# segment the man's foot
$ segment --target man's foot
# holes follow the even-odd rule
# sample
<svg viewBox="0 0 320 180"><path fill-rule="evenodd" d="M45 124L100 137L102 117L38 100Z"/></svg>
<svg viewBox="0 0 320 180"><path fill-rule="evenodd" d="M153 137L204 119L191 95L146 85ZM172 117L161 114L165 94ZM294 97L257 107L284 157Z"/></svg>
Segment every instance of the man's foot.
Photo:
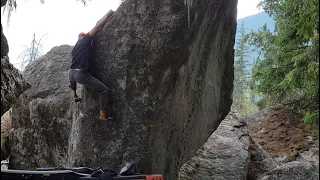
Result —
<svg viewBox="0 0 320 180"><path fill-rule="evenodd" d="M106 113L106 111L104 110L100 110L100 112L99 119L102 120L113 120L114 119L112 114L110 113Z"/></svg>
<svg viewBox="0 0 320 180"><path fill-rule="evenodd" d="M107 120L106 115L106 114L105 110L100 110L100 112L99 119L102 120Z"/></svg>

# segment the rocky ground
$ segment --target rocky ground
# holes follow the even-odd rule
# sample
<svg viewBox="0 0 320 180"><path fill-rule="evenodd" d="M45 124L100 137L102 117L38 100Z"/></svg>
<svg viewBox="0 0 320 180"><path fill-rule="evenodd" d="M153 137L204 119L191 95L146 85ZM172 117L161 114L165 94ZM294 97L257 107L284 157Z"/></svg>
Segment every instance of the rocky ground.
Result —
<svg viewBox="0 0 320 180"><path fill-rule="evenodd" d="M181 168L179 173L178 180L221 180L246 179L250 157L248 150L249 146L249 139L248 130L245 122L238 119L235 112L231 110L224 120L221 123L215 132L211 135L207 141L195 154L195 156L185 163Z"/></svg>
<svg viewBox="0 0 320 180"><path fill-rule="evenodd" d="M192 158L181 167L179 175L179 180L186 180L190 179L205 180L209 179L222 180L236 179L247 180L315 180L319 179L318 155L319 151L318 135L306 124L302 121L302 116L294 111L284 108L271 108L262 110L258 113L248 117L238 119L237 112L231 111L228 115L221 123L216 131L210 137L204 145L196 152L194 157Z"/></svg>
<svg viewBox="0 0 320 180"><path fill-rule="evenodd" d="M256 114L246 118L244 118L248 123L248 130L251 137L250 150L250 162L248 174L248 180L263 179L313 179L319 179L319 175L318 171L319 165L319 135L303 122L302 115L290 109L280 107L278 108L273 108L265 109Z"/></svg>
<svg viewBox="0 0 320 180"><path fill-rule="evenodd" d="M311 161L318 164L319 144L319 137L317 133L310 128L307 124L303 122L303 119L301 115L296 113L292 110L283 108L280 108L268 114L262 121L248 124L249 132L253 139L262 146L265 151L281 163L283 163L295 160L300 160ZM314 152L307 152L311 150Z"/></svg>

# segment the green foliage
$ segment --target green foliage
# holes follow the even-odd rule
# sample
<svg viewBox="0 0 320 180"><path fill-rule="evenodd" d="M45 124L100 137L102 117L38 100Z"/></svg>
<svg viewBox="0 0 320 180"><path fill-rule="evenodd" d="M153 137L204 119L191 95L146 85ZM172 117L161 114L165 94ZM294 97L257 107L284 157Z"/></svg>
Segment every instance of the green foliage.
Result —
<svg viewBox="0 0 320 180"><path fill-rule="evenodd" d="M238 33L240 34L239 38L240 38L237 44L237 49L235 50L234 77L235 77L234 81L233 102L233 108L237 110L238 111L240 115L244 115L245 116L251 114L256 111L257 111L257 109L253 102L253 98L250 97L251 93L250 94L249 81L250 83L249 77L249 73L246 69L247 63L247 57L248 59L247 53L249 52L249 48L247 43L246 42L246 29L244 25L244 23L242 23Z"/></svg>
<svg viewBox="0 0 320 180"><path fill-rule="evenodd" d="M312 127L318 131L319 131L319 111L315 111L317 112L309 113L309 111L306 115L304 119L304 122L311 124Z"/></svg>
<svg viewBox="0 0 320 180"><path fill-rule="evenodd" d="M253 68L253 84L252 86L255 90L263 95L265 103L270 105L280 103L294 108L304 113L310 112L306 117L306 122L319 124L312 115L319 109L319 16L319 0L263 0L260 4L266 12L273 16L276 22L276 27L275 32L270 32L266 27L262 27L259 31L250 33L248 41L250 45L254 45L260 53L261 57L255 64Z"/></svg>

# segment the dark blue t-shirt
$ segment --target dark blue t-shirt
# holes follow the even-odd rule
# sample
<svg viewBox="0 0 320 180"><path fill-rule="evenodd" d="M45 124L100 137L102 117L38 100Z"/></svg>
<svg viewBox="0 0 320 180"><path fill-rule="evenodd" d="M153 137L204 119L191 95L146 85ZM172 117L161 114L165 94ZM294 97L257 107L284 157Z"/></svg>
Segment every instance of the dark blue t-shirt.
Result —
<svg viewBox="0 0 320 180"><path fill-rule="evenodd" d="M78 40L74 47L72 51L72 64L70 68L73 69L82 69L86 70L89 69L89 61L91 57L92 52L92 48L91 44L93 37L92 37L87 33L84 37Z"/></svg>

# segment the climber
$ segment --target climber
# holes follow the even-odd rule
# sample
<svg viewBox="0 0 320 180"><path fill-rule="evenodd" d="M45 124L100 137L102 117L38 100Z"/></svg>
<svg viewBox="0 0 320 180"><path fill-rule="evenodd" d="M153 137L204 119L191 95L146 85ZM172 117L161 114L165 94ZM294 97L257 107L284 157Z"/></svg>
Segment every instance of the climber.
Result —
<svg viewBox="0 0 320 180"><path fill-rule="evenodd" d="M76 83L79 83L98 92L99 92L100 113L99 118L101 120L113 119L113 111L112 107L109 102L110 94L110 89L100 81L94 77L89 73L89 67L92 50L92 41L95 34L102 28L106 21L108 17L112 16L113 12L111 9L107 14L100 19L92 30L88 33L81 32L78 36L78 40L74 47L72 51L72 63L69 70L69 75L70 87L72 90L72 94L76 103L82 100L77 94L76 89Z"/></svg>

